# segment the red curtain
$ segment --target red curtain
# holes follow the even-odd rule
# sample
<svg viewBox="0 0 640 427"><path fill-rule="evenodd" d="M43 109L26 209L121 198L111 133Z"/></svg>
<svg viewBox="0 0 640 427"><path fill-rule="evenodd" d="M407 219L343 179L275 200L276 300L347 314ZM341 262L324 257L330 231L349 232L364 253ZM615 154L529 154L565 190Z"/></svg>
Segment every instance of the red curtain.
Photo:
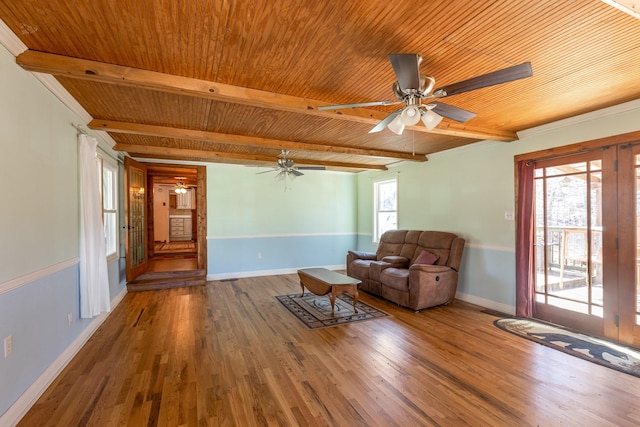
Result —
<svg viewBox="0 0 640 427"><path fill-rule="evenodd" d="M534 277L535 272L534 259L534 213L533 209L534 203L534 165L532 161L523 160L518 162L517 168L518 178L517 198L518 202L516 220L516 315L523 317L533 317L533 303L535 286Z"/></svg>

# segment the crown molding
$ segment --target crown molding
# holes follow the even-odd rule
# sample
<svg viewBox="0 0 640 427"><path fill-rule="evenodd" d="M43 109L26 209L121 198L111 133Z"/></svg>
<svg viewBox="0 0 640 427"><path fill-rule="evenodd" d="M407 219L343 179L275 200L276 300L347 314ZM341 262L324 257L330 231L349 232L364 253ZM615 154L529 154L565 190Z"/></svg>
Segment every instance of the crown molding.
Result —
<svg viewBox="0 0 640 427"><path fill-rule="evenodd" d="M594 120L620 114L636 109L640 109L640 99L636 99L628 102L571 117L561 120L517 132L519 138L522 139L522 138L540 134Z"/></svg>
<svg viewBox="0 0 640 427"><path fill-rule="evenodd" d="M74 113L86 124L94 119L90 115L52 75L34 72L30 72L38 80L68 108ZM0 43L15 57L29 49L19 38L16 34L11 31L4 21L0 20ZM95 131L95 134L112 148L116 143L107 132L101 131Z"/></svg>
<svg viewBox="0 0 640 427"><path fill-rule="evenodd" d="M619 114L638 109L640 109L640 99L635 100L583 114L531 128L517 132L519 140L532 136L546 133L563 128ZM440 156L450 154L457 151L466 151L478 149L492 145L501 145L506 143L490 140L485 140L435 153L428 153L429 158L434 159Z"/></svg>
<svg viewBox="0 0 640 427"><path fill-rule="evenodd" d="M10 53L16 57L28 49L26 45L18 38L16 34L12 32L6 24L0 18L0 42Z"/></svg>
<svg viewBox="0 0 640 427"><path fill-rule="evenodd" d="M71 95L60 83L53 75L32 72L33 75L68 108L79 117L84 124L91 122L93 118ZM107 132L101 131L95 131L95 134L112 148L116 143Z"/></svg>

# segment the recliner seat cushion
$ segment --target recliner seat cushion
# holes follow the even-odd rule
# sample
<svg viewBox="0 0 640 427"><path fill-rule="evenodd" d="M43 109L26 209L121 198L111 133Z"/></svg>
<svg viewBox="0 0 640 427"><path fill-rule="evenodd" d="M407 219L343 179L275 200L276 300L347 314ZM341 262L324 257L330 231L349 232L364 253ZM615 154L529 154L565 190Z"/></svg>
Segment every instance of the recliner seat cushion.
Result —
<svg viewBox="0 0 640 427"><path fill-rule="evenodd" d="M351 275L356 276L359 280L364 280L369 278L370 264L376 261L370 260L365 260L357 259L352 262L350 267L350 271Z"/></svg>
<svg viewBox="0 0 640 427"><path fill-rule="evenodd" d="M387 268L381 272L380 276L380 280L383 287L387 287L402 291L409 291L409 269L391 268Z"/></svg>

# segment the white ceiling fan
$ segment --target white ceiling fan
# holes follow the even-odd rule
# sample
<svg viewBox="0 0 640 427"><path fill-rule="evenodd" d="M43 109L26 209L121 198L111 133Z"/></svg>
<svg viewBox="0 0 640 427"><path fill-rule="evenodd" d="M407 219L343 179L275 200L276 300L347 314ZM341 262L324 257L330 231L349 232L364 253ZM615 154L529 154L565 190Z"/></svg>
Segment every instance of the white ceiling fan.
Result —
<svg viewBox="0 0 640 427"><path fill-rule="evenodd" d="M176 180L174 191L177 194L184 194L188 192L191 188L196 188L197 186L198 185L188 184L187 181L187 177L177 176L173 178Z"/></svg>
<svg viewBox="0 0 640 427"><path fill-rule="evenodd" d="M285 181L288 179L292 180L299 176L305 175L299 170L325 170L325 167L301 167L295 166L295 162L288 157L290 151L283 149L278 157L276 161L276 166L269 170L256 173L261 174L273 172L277 172L275 178L280 181ZM285 190L286 188L286 182L285 184Z"/></svg>
<svg viewBox="0 0 640 427"><path fill-rule="evenodd" d="M321 106L317 109L322 110L405 104L403 107L391 113L375 126L369 133L379 132L387 127L396 134L401 135L406 127L415 125L420 121L430 130L434 129L444 117L463 123L475 116L476 114L457 107L436 101L422 101L436 99L533 76L531 63L527 62L468 79L433 90L436 81L433 77L420 74L420 65L423 59L419 54L389 54L389 59L396 75L397 81L393 83L392 89L397 100L378 101L348 104Z"/></svg>

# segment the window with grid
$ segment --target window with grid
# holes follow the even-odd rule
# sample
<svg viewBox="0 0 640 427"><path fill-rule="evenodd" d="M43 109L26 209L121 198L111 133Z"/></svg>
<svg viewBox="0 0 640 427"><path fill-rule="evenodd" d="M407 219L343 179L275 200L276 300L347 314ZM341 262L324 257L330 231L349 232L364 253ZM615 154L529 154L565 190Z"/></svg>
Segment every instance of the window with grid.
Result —
<svg viewBox="0 0 640 427"><path fill-rule="evenodd" d="M379 242L381 236L385 231L397 229L397 178L393 178L380 181L374 182L374 225L373 240L375 243Z"/></svg>
<svg viewBox="0 0 640 427"><path fill-rule="evenodd" d="M108 259L117 257L118 245L118 230L117 223L118 219L117 202L117 166L108 159L103 157L99 156L99 173L101 185L103 214L103 224L105 232L106 254Z"/></svg>

